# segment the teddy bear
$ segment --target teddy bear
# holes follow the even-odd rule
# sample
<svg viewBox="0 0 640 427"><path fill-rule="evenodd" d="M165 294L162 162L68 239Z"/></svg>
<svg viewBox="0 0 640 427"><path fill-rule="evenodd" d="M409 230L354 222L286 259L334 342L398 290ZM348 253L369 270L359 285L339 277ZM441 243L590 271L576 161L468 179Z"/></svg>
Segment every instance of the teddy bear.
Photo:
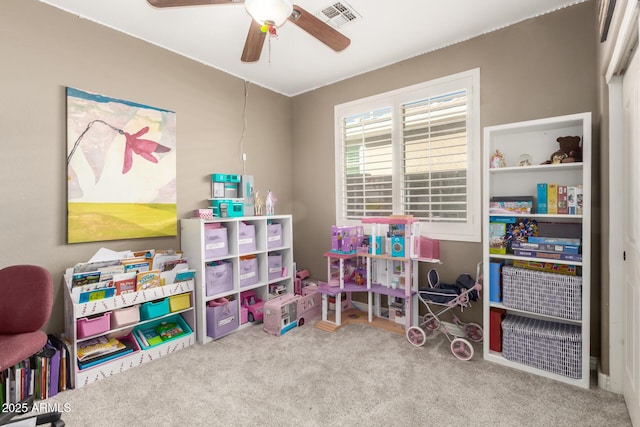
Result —
<svg viewBox="0 0 640 427"><path fill-rule="evenodd" d="M556 164L561 163L582 162L582 153L580 144L581 138L578 136L565 136L563 137L558 137L557 139L560 149L552 154L550 159L543 164Z"/></svg>

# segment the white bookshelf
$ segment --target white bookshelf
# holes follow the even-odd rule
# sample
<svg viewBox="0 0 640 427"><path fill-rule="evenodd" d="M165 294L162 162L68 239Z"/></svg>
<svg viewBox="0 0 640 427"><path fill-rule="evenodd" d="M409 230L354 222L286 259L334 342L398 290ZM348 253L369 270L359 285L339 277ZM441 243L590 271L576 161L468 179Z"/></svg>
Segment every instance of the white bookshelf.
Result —
<svg viewBox="0 0 640 427"><path fill-rule="evenodd" d="M483 352L486 360L588 389L590 381L590 318L591 244L591 113L582 113L570 115L487 127L484 131L483 206L483 258L484 278L490 278L490 261L502 261L509 265L515 260L535 261L574 265L581 271L582 280L581 299L581 319L571 320L553 316L547 316L523 309L512 309L500 302L490 301L489 279L485 279L483 314L485 336ZM515 315L580 326L581 348L580 362L581 370L580 378L572 378L533 367L528 364L507 360L502 353L490 349L492 333L490 326L490 312L492 308L506 310L507 316ZM512 254L491 254L489 248L489 223L492 216L514 216L534 219L539 224L551 223L570 224L574 228L579 227L581 231L582 262L519 257ZM553 183L572 186L583 185L583 209L581 215L554 214L490 214L489 207L490 198L497 196L537 196L537 183ZM580 136L582 140L582 162L554 164L543 164L560 147L556 139L563 136ZM490 168L490 157L499 149L505 158L506 168ZM517 166L522 154L529 154L532 159L532 166Z"/></svg>

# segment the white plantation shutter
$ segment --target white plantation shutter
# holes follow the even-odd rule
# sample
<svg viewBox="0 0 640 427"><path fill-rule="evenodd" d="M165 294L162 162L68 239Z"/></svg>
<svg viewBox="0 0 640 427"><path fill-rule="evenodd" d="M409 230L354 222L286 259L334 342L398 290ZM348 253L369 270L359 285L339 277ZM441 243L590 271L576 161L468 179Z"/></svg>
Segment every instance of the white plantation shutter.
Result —
<svg viewBox="0 0 640 427"><path fill-rule="evenodd" d="M344 160L344 202L346 218L359 219L366 216L387 216L393 213L392 174L392 157L391 108L384 108L378 110L343 118Z"/></svg>
<svg viewBox="0 0 640 427"><path fill-rule="evenodd" d="M425 221L444 222L465 222L467 218L467 131L466 127L467 101L466 91L460 91L425 99L402 106L403 213L412 215Z"/></svg>
<svg viewBox="0 0 640 427"><path fill-rule="evenodd" d="M363 217L408 214L420 219L423 234L444 240L480 241L480 180L479 99L479 70L473 70L442 79L336 106L336 225L359 224Z"/></svg>

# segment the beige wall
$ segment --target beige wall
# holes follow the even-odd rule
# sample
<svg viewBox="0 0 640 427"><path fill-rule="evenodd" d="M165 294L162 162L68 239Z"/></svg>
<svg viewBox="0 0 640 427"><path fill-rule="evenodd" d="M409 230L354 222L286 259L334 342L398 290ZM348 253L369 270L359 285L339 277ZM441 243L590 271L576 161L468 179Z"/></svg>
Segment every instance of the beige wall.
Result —
<svg viewBox="0 0 640 427"><path fill-rule="evenodd" d="M33 0L3 0L0 4L0 142L0 179L2 183L0 267L21 263L34 263L46 267L53 275L56 288L53 314L47 329L51 332L63 331L62 275L65 269L89 258L102 246L116 250L158 248L179 248L179 237L66 245L66 186L65 85L175 111L177 115L177 218L188 217L193 209L206 206L205 200L210 194L209 173L242 173L239 143L243 121L244 84L242 80ZM250 84L248 102L248 123L245 140L247 173L255 175L257 189L271 188L278 197L277 213L292 213L292 177L291 99Z"/></svg>
<svg viewBox="0 0 640 427"><path fill-rule="evenodd" d="M333 108L338 104L471 69L480 68L481 128L492 125L588 111L597 112L596 85L596 54L595 1L589 1L497 31L295 97L293 101L294 213L296 259L299 266L309 268L314 276L326 277L326 261L322 256L329 244L330 227L335 223L334 135ZM482 259L481 243L441 242L440 278L444 281L452 281L462 272L475 272L475 264ZM592 352L599 353L599 270L593 272L593 337ZM464 316L479 322L482 308L479 302L470 310L465 310ZM595 234L594 259L599 261L598 238ZM594 195L594 216L598 219L597 199ZM431 266L421 265L424 271Z"/></svg>

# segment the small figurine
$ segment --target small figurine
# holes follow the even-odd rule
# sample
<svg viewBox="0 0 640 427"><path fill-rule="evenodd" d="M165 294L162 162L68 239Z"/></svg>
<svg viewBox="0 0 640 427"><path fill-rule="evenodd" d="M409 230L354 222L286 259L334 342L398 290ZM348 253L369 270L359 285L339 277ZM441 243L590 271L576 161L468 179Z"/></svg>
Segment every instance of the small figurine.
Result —
<svg viewBox="0 0 640 427"><path fill-rule="evenodd" d="M532 159L530 155L528 154L522 154L519 159L519 166L531 166L532 164Z"/></svg>
<svg viewBox="0 0 640 427"><path fill-rule="evenodd" d="M490 168L502 168L506 166L503 154L498 150L496 150L495 154L491 156L490 164Z"/></svg>
<svg viewBox="0 0 640 427"><path fill-rule="evenodd" d="M277 200L273 194L271 190L268 190L265 202L266 208L266 215L274 215L275 213L275 204Z"/></svg>
<svg viewBox="0 0 640 427"><path fill-rule="evenodd" d="M255 214L256 216L263 215L264 215L265 205L265 200L264 196L261 195L257 189L254 193L254 208Z"/></svg>

